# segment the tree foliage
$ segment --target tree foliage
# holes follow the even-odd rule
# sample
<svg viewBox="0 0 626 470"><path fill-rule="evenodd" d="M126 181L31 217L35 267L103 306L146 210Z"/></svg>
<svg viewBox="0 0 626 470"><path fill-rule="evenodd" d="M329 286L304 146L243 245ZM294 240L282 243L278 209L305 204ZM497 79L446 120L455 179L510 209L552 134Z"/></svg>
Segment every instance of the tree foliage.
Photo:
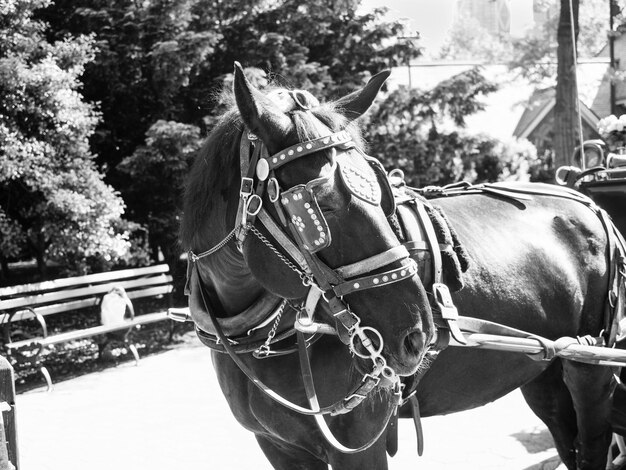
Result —
<svg viewBox="0 0 626 470"><path fill-rule="evenodd" d="M179 204L180 192L192 157L201 144L200 129L196 126L169 121L159 120L147 130L145 144L137 148L133 154L122 161L118 169L127 175L134 183L127 192L127 200L131 207L142 208L137 212L130 212L129 217L148 228L151 247L159 247L165 251L165 259L177 258L178 250L177 242L180 208Z"/></svg>
<svg viewBox="0 0 626 470"><path fill-rule="evenodd" d="M368 122L367 134L371 153L381 160L389 168L402 169L409 184L416 187L447 184L461 180L480 182L521 177L527 160L535 158L530 147L516 148L516 142L506 145L492 138L482 135L470 135L463 131L466 117L484 109L482 98L497 89L496 85L485 79L478 67L442 82L428 92L402 87L390 93L386 100L375 109Z"/></svg>
<svg viewBox="0 0 626 470"><path fill-rule="evenodd" d="M1 254L4 260L26 251L34 255L43 270L45 258L67 262L68 258L104 257L109 259L123 254L127 247L126 237L113 229L111 224L123 214L124 204L118 194L104 181L93 160L88 141L100 117L94 106L82 99L80 78L87 63L93 59L93 38L89 36L67 37L51 43L42 35L46 24L33 19L33 11L46 5L44 0L6 0L0 5L2 16L0 27L0 156L3 162L0 168L0 184Z"/></svg>
<svg viewBox="0 0 626 470"><path fill-rule="evenodd" d="M224 108L216 90L228 83L235 59L241 61L258 80L307 89L320 98L340 96L361 85L373 73L399 64L419 54L419 49L396 40L403 31L402 23L383 20L383 8L364 14L357 13L358 0L331 1L319 0L305 3L295 0L269 1L261 0L187 0L179 2L164 0L131 3L116 1L103 3L96 0L58 0L41 14L52 26L48 33L51 40L58 40L66 35L93 34L98 48L94 61L86 66L83 78L85 97L99 102L103 118L91 142L99 161L107 170L107 179L122 193L131 219L149 226L151 240L165 252L174 252L172 235L177 233L177 203L188 156ZM148 200L142 190L148 190L153 199ZM167 188L155 194L154 187Z"/></svg>

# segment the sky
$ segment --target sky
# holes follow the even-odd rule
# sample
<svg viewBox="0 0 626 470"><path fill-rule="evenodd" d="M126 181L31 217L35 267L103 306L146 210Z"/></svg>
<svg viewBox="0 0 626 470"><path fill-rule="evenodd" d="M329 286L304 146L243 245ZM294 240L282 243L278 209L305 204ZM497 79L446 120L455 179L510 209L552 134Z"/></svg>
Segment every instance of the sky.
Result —
<svg viewBox="0 0 626 470"><path fill-rule="evenodd" d="M418 31L421 37L420 43L425 49L425 56L436 54L445 41L446 35L454 20L454 11L458 0L363 0L360 7L365 11L370 10L376 7L385 6L389 8L389 18L396 19L408 19L409 31ZM509 6L511 13L511 35L521 35L532 23L532 4L527 0L509 0Z"/></svg>
<svg viewBox="0 0 626 470"><path fill-rule="evenodd" d="M440 48L444 41L447 32L452 24L454 17L454 7L457 0L363 0L361 6L366 11L381 6L385 6L389 8L389 17L394 19L405 18L409 20L409 31L418 31L420 35L420 45L426 48L426 53L434 53Z"/></svg>

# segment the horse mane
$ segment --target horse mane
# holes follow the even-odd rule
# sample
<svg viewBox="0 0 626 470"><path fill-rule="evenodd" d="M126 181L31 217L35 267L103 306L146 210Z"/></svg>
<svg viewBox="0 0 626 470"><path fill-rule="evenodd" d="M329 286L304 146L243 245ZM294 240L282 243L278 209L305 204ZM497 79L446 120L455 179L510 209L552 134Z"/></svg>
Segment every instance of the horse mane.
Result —
<svg viewBox="0 0 626 470"><path fill-rule="evenodd" d="M245 126L237 109L234 105L224 113L210 133L196 156L185 185L183 214L180 231L181 244L185 250L206 250L226 236L234 226L234 217L228 217L228 213L233 211L240 183L239 142ZM333 132L347 129L357 144L363 147L363 141L357 127L349 122L331 103L323 103L308 110L292 109L285 111L291 116L300 140L304 141L319 137L315 120L319 120Z"/></svg>

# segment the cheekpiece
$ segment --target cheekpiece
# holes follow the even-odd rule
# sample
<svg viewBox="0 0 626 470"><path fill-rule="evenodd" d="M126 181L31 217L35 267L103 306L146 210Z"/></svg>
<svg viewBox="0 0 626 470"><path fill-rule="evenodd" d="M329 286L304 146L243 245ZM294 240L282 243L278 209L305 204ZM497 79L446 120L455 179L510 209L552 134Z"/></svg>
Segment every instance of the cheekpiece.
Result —
<svg viewBox="0 0 626 470"><path fill-rule="evenodd" d="M298 185L282 193L281 198L281 203L287 212L288 218L294 228L294 231L304 249L312 253L314 253L330 245L331 241L331 235L325 218L314 197L305 185Z"/></svg>
<svg viewBox="0 0 626 470"><path fill-rule="evenodd" d="M371 204L378 205L381 203L381 189L374 171L369 167L364 170L346 162L339 163L341 176L344 183L351 193L358 198Z"/></svg>

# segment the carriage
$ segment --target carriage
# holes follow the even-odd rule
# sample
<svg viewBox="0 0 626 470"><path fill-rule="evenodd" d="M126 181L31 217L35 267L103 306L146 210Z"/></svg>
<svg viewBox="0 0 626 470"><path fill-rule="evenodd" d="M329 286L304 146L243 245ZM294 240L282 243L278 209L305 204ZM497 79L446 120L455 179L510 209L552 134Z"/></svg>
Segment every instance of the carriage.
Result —
<svg viewBox="0 0 626 470"><path fill-rule="evenodd" d="M266 96L254 88L236 63L234 89L236 105L210 135L191 172L186 191L181 241L188 251L187 291L190 309L179 317L194 321L199 338L213 350L214 365L222 389L237 420L254 434L265 455L276 469L384 469L396 449L397 417L413 417L421 448L420 417L449 413L483 405L519 387L529 405L550 429L561 458L570 470L604 468L613 430L626 423L612 408L615 385L614 366L626 365L626 353L618 348L623 333L625 241L605 211L579 191L551 185L460 184L444 188L408 188L397 171L387 175L378 162L366 155L354 120L368 109L389 73L379 73L362 89L329 104L322 104L306 91L276 90ZM593 195L593 181L585 181L585 190Z"/></svg>

